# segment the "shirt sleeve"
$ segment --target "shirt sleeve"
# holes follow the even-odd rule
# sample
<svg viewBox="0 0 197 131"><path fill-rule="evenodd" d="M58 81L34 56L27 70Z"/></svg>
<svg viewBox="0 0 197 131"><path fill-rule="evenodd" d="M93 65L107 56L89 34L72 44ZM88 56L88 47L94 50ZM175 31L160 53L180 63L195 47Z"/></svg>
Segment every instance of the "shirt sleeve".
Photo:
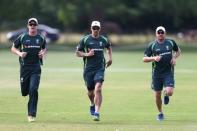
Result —
<svg viewBox="0 0 197 131"><path fill-rule="evenodd" d="M45 49L47 46L46 39L44 37L42 47L40 48Z"/></svg>
<svg viewBox="0 0 197 131"><path fill-rule="evenodd" d="M144 53L145 58L146 57L148 57L152 56L153 53L152 48L152 44L149 44Z"/></svg>
<svg viewBox="0 0 197 131"><path fill-rule="evenodd" d="M107 39L107 42L105 47L108 48L112 47L111 46L111 42Z"/></svg>
<svg viewBox="0 0 197 131"><path fill-rule="evenodd" d="M46 40L44 36L40 34L39 36L40 36L42 41L41 48L42 49L43 49L47 48L47 44Z"/></svg>
<svg viewBox="0 0 197 131"><path fill-rule="evenodd" d="M102 38L105 42L105 48L107 48L107 49L111 47L111 42L109 41L110 40L105 37L106 36L101 36Z"/></svg>
<svg viewBox="0 0 197 131"><path fill-rule="evenodd" d="M178 51L178 46L174 40L172 40L173 44L173 49L174 51Z"/></svg>
<svg viewBox="0 0 197 131"><path fill-rule="evenodd" d="M85 49L84 38L82 38L77 46L76 51L80 51L85 52Z"/></svg>
<svg viewBox="0 0 197 131"><path fill-rule="evenodd" d="M21 39L22 35L21 35L13 42L13 46L18 49L19 48L21 47Z"/></svg>

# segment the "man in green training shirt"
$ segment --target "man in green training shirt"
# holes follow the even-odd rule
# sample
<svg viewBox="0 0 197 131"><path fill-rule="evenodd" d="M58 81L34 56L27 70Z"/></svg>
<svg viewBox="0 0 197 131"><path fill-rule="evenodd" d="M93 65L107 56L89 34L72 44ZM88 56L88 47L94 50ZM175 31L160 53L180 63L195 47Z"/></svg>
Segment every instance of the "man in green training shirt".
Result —
<svg viewBox="0 0 197 131"><path fill-rule="evenodd" d="M162 101L161 97L163 88L164 86L164 103L166 106L169 102L169 96L172 96L173 92L173 88L175 87L174 80L174 67L176 63L176 60L179 56L181 52L180 48L178 46L174 40L166 38L166 31L164 27L160 26L156 28L156 33L155 31L156 36L156 40L152 41L148 46L145 51L143 59L144 62L149 63L147 62L152 62L152 88L155 92L156 103L159 113L156 119L160 121L164 120L164 115L162 109Z"/></svg>
<svg viewBox="0 0 197 131"><path fill-rule="evenodd" d="M29 95L28 110L28 121L31 122L35 121L36 116L37 112L38 94L38 90L40 81L41 71L42 58L43 58L46 52L46 41L44 37L39 34L38 34L37 30L38 24L38 20L35 18L30 18L27 23L28 33L21 34L14 42L12 47L11 50L12 52L19 56L20 68L20 76L21 92L22 96L26 96Z"/></svg>
<svg viewBox="0 0 197 131"><path fill-rule="evenodd" d="M87 87L88 92L88 96L90 100L90 113L93 117L93 120L98 121L100 120L100 109L102 101L102 86L104 79L105 68L111 65L112 63L112 51L111 44L105 36L100 35L101 26L99 21L92 21L91 26L91 34L84 36L80 41L77 47L76 51L76 55L79 57L83 57L84 63L84 71L83 75L85 83ZM107 49L108 59L106 63L104 56L104 49Z"/></svg>

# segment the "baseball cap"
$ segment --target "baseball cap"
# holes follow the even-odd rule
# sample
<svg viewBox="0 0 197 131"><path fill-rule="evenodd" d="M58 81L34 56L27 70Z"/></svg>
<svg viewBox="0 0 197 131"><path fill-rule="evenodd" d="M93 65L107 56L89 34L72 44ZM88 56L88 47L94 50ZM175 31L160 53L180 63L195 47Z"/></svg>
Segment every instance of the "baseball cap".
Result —
<svg viewBox="0 0 197 131"><path fill-rule="evenodd" d="M28 24L32 21L33 21L37 24L38 24L38 20L35 18L31 18L29 19L28 20Z"/></svg>
<svg viewBox="0 0 197 131"><path fill-rule="evenodd" d="M92 21L91 26L91 27L96 26L101 27L100 24L100 22L98 21Z"/></svg>
<svg viewBox="0 0 197 131"><path fill-rule="evenodd" d="M164 31L165 32L166 32L165 28L163 26L159 26L156 28L156 32L158 32L160 30Z"/></svg>

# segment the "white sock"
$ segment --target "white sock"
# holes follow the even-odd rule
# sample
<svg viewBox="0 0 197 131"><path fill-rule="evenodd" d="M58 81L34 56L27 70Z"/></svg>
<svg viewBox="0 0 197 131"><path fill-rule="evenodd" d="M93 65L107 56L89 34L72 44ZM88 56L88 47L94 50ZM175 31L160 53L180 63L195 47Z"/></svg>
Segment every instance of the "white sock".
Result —
<svg viewBox="0 0 197 131"><path fill-rule="evenodd" d="M94 106L95 104L94 103L90 103L90 106Z"/></svg>

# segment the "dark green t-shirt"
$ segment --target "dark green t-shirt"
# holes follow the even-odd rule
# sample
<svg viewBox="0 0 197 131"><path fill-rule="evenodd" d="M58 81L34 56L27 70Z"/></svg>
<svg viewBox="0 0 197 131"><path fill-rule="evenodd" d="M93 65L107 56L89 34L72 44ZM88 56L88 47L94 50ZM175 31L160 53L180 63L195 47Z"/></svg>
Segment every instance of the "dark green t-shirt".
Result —
<svg viewBox="0 0 197 131"><path fill-rule="evenodd" d="M158 62L153 62L152 65L153 70L153 74L156 78L157 76L159 77L173 71L173 65L171 64L172 54L173 56L173 51L178 51L178 47L175 41L170 39L164 39L166 40L162 43L158 43L156 40L150 43L145 51L144 55L149 57L152 56L157 56L157 55L161 56L161 60Z"/></svg>
<svg viewBox="0 0 197 131"><path fill-rule="evenodd" d="M19 57L20 64L23 65L35 65L42 64L41 61L41 60L38 55L41 49L45 49L46 47L46 41L44 37L39 34L35 36L31 36L26 33L22 34L14 41L14 47L18 49L23 52L27 52L27 53L26 57L23 58Z"/></svg>
<svg viewBox="0 0 197 131"><path fill-rule="evenodd" d="M94 51L94 56L88 57L84 57L84 67L86 71L92 70L105 69L105 65L104 50L106 48L110 48L111 44L106 37L102 36L102 35L97 38L92 37L91 35L86 35L88 36L84 36L80 41L77 47L77 51L79 51L86 52L86 53L91 49L95 50Z"/></svg>

